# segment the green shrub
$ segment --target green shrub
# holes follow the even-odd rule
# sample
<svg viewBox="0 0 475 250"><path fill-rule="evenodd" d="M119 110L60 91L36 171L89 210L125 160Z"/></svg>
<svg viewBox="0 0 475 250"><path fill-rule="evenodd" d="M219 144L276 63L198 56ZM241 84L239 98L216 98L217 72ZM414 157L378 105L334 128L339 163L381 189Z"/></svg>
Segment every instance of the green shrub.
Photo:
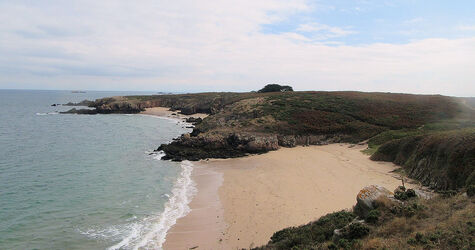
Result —
<svg viewBox="0 0 475 250"><path fill-rule="evenodd" d="M348 233L347 238L350 239L358 239L368 235L370 230L369 227L363 224L358 222L359 223L352 223L348 228Z"/></svg>
<svg viewBox="0 0 475 250"><path fill-rule="evenodd" d="M409 238L407 241L408 244L411 245L416 245L417 243L416 239L412 238Z"/></svg>
<svg viewBox="0 0 475 250"><path fill-rule="evenodd" d="M394 194L394 198L398 199L399 200L404 201L408 199L408 197L406 193L407 192L401 191L396 191Z"/></svg>
<svg viewBox="0 0 475 250"><path fill-rule="evenodd" d="M273 234L269 243L269 245L276 249L290 249L295 246L300 246L311 245L328 241L333 235L333 231L336 229L342 228L352 221L357 216L352 213L345 211L341 211L325 215L316 221L299 227L292 227L281 230Z"/></svg>
<svg viewBox="0 0 475 250"><path fill-rule="evenodd" d="M406 196L409 198L417 197L416 193L414 189L408 189L404 192L406 192Z"/></svg>
<svg viewBox="0 0 475 250"><path fill-rule="evenodd" d="M475 185L471 184L473 185L469 185L467 188L467 194L470 198L471 197L475 195Z"/></svg>
<svg viewBox="0 0 475 250"><path fill-rule="evenodd" d="M379 216L381 215L380 211L376 210L371 210L368 214L365 220L365 221L369 223L374 224L379 221Z"/></svg>
<svg viewBox="0 0 475 250"><path fill-rule="evenodd" d="M351 242L346 239L342 239L344 238L340 239L337 241L337 245L339 248L346 249L350 249L351 245Z"/></svg>
<svg viewBox="0 0 475 250"><path fill-rule="evenodd" d="M290 86L284 86L277 84L269 84L267 85L258 91L256 92L260 93L277 92L282 92L293 91L293 88Z"/></svg>

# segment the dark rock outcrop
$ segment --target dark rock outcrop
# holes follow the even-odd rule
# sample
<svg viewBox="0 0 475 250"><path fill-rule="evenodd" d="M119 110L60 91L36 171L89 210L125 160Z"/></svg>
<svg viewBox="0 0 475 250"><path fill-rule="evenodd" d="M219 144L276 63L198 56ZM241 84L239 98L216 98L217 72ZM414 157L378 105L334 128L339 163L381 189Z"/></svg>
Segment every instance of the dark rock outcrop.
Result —
<svg viewBox="0 0 475 250"><path fill-rule="evenodd" d="M162 144L156 151L164 151L165 155L162 159L175 161L190 160L194 161L202 159L213 158L232 158L244 156L250 154L258 154L276 150L281 147L294 147L298 145L325 145L330 143L334 143L342 141L343 136L339 135L301 136L279 136L274 134L252 133L231 133L227 134L215 133L201 133L196 127L191 134L185 134L168 144Z"/></svg>
<svg viewBox="0 0 475 250"><path fill-rule="evenodd" d="M187 121L185 122L190 123L194 125L197 125L201 123L202 122L202 118L198 118L190 117L185 120Z"/></svg>
<svg viewBox="0 0 475 250"><path fill-rule="evenodd" d="M79 109L73 108L67 111L61 112L59 113L63 114L86 114L93 115L98 114L97 110L95 109Z"/></svg>
<svg viewBox="0 0 475 250"><path fill-rule="evenodd" d="M94 101L84 100L82 101L77 103L69 102L65 104L62 105L64 106L88 106L88 107L94 104ZM59 105L58 103L57 105Z"/></svg>
<svg viewBox="0 0 475 250"><path fill-rule="evenodd" d="M213 158L227 158L240 157L252 153L262 153L277 149L279 148L277 136L273 135L265 135L239 134L234 133L226 135L218 134L211 134L195 136L194 137L189 134L182 135L181 137L168 144L163 144L156 150L158 151L163 150L166 155L161 159L166 160L182 161L180 160L190 160L194 161L202 159Z"/></svg>

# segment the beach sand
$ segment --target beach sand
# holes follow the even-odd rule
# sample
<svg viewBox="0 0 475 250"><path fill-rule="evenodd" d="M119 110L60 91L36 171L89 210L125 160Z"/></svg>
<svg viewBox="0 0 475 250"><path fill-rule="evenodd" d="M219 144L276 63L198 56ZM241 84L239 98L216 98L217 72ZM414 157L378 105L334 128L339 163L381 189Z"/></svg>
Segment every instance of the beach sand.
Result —
<svg viewBox="0 0 475 250"><path fill-rule="evenodd" d="M192 117L197 118L202 118L202 119L208 116L208 114L201 113L197 113L192 115L185 115L181 114L177 111L170 111L168 107L155 107L151 108L145 108L147 109L139 114L142 114L151 115L163 117L167 117L177 119L184 119Z"/></svg>
<svg viewBox="0 0 475 250"><path fill-rule="evenodd" d="M214 159L195 163L193 178L197 185L198 193L190 204L192 211L186 216L179 219L169 232L163 249L240 249L266 244L274 232L287 227L305 224L330 212L353 208L356 203L356 194L365 186L376 184L386 187L391 191L401 184L398 174L391 172L397 168L393 163L371 161L361 150L365 149L366 145L332 144L331 145L287 148L283 148L265 154L233 159Z"/></svg>

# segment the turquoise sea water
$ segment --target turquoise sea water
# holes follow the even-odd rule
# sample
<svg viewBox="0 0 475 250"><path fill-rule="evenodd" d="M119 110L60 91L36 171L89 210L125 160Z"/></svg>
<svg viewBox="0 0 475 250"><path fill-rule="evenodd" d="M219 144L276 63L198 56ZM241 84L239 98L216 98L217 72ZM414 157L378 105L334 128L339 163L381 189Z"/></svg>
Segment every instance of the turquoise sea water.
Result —
<svg viewBox="0 0 475 250"><path fill-rule="evenodd" d="M138 247L159 248L169 227L188 210L187 204L194 190L190 177L191 169L190 165L158 160L160 155L149 155L160 143L165 143L188 130L176 121L141 115L64 115L55 113L71 107L50 107L54 103L64 103L117 95L138 94L140 93L106 92L73 93L65 91L0 90L0 249L133 249Z"/></svg>

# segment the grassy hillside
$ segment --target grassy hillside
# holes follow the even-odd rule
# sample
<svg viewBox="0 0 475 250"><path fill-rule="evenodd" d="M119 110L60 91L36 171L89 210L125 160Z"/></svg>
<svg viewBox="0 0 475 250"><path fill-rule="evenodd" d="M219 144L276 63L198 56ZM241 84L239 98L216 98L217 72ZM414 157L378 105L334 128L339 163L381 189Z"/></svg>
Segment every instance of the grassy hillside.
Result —
<svg viewBox="0 0 475 250"><path fill-rule="evenodd" d="M187 114L202 112L211 114L195 127L192 133L178 138L169 144L162 145L158 148L166 153L164 159L181 160L196 160L210 158L240 157L252 153L262 153L282 147L293 147L297 145L315 145L339 142L357 143L369 139L367 153L373 154L372 160L392 161L404 167L408 175L430 186L441 189L450 189L464 187L466 180L473 171L473 144L475 121L475 112L469 105L471 98L460 99L437 95L419 95L384 93L344 92L280 92L258 93L235 93L223 92L171 95L131 96L98 99L89 105L96 110L87 110L81 113L137 113L149 107L163 106ZM82 111L72 110L78 114Z"/></svg>
<svg viewBox="0 0 475 250"><path fill-rule="evenodd" d="M181 138L170 145L165 145L161 147L172 159L180 160L185 159L201 159L210 157L234 157L241 156L247 153L264 152L283 146L293 147L297 145L316 144L322 144L336 142L349 142L356 143L370 138L382 132L393 129L414 129L425 124L456 117L463 109L454 98L439 96L425 96L398 94L348 92L286 92L282 93L250 93L240 94L228 99L231 104L223 104L220 109L197 125L191 137ZM198 148L204 149L202 153Z"/></svg>
<svg viewBox="0 0 475 250"><path fill-rule="evenodd" d="M461 129L441 132L427 133L421 133L411 132L406 136L399 139L393 139L383 144L371 157L372 160L381 161L391 161L398 165L402 166L408 176L415 179L420 180L423 184L433 188L445 190L448 189L457 189L472 185L475 185L475 128Z"/></svg>
<svg viewBox="0 0 475 250"><path fill-rule="evenodd" d="M158 147L167 154L163 159L180 160L196 160L210 158L240 157L250 153L262 153L282 147L293 147L297 145L315 145L338 142L348 142L355 143L368 140L368 148L365 152L372 155L371 160L390 161L402 166L404 173L435 189L465 191L471 196L475 193L475 115L472 98L461 99L436 95L421 95L350 92L274 92L270 93L209 93L174 95L134 96L99 99L89 106L96 108L95 113L137 113L149 107L163 106L187 114L203 112L211 115L197 124L191 134L183 135L172 142ZM284 229L274 234L267 245L257 249L475 249L474 237L475 233L474 199L460 194L453 197L442 196L429 200L414 199L402 202L384 201L363 221L344 227L358 216L351 211L343 211L330 214L306 225ZM335 237L334 230L343 228L339 236Z"/></svg>
<svg viewBox="0 0 475 250"><path fill-rule="evenodd" d="M450 197L441 196L428 200L411 199L402 203L385 199L379 200L377 208L371 211L367 218L362 222L356 222L349 226L344 227L357 216L351 211L344 211L332 213L322 217L316 221L297 227L286 228L273 234L267 245L256 248L260 250L275 249L395 249L473 249L475 245L475 198L462 195L458 195ZM342 229L339 235L333 233L335 229Z"/></svg>

